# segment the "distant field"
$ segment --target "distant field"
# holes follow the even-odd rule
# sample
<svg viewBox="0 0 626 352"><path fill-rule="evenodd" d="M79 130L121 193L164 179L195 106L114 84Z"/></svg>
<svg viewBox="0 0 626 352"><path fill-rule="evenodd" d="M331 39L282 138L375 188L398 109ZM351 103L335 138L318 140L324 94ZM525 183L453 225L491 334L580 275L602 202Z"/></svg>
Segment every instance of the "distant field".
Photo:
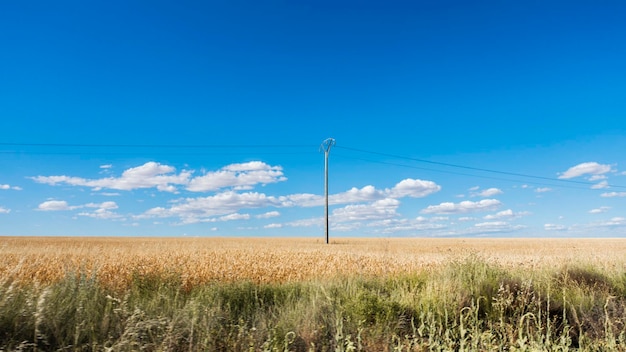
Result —
<svg viewBox="0 0 626 352"><path fill-rule="evenodd" d="M95 273L99 282L109 287L124 288L136 275L179 276L187 288L215 281L250 281L256 283L273 283L294 282L350 276L362 276L367 277L417 272L432 269L455 259L477 256L482 260L507 267L536 269L573 264L586 263L606 271L623 268L626 263L626 239L438 239L426 238L392 239L383 238L367 239L344 238L332 240L329 246L322 239L300 238L112 238L54 237L0 237L0 278L8 276L17 281L23 280L50 283L62 278L69 272Z"/></svg>

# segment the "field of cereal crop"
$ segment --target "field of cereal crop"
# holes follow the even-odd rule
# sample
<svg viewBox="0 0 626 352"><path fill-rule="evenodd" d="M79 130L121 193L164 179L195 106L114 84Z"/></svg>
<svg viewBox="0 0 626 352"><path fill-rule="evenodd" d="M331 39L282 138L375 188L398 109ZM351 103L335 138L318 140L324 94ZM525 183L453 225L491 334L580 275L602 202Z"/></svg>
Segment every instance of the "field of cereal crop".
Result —
<svg viewBox="0 0 626 352"><path fill-rule="evenodd" d="M133 274L179 274L186 286L193 286L215 281L251 281L257 283L290 282L348 276L375 276L417 272L438 266L454 259L475 255L487 261L515 268L537 268L574 263L589 263L607 270L624 267L626 263L626 239L492 239L374 238L370 239L354 238L335 239L327 246L322 239L300 238L117 238L51 237L2 237L0 241L0 277L10 276L18 280L31 280L43 283L49 283L63 278L67 272L78 271L96 274L100 282L108 286L122 287L130 282Z"/></svg>
<svg viewBox="0 0 626 352"><path fill-rule="evenodd" d="M626 340L626 241L621 239L523 239L345 238L332 240L328 246L322 239L300 238L153 238L1 237L0 242L0 350L73 350L118 351L143 350L160 351L446 351L625 350Z"/></svg>

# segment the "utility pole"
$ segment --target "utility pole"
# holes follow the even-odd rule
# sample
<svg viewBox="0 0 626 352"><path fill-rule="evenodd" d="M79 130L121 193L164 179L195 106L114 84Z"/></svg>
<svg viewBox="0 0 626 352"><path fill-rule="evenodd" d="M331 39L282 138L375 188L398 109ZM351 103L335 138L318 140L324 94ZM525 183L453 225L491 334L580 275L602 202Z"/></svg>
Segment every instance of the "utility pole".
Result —
<svg viewBox="0 0 626 352"><path fill-rule="evenodd" d="M329 242L329 228L328 193L328 159L330 150L332 146L336 143L334 138L328 138L322 142L320 147L320 151L323 151L325 156L325 234L326 244L330 243Z"/></svg>

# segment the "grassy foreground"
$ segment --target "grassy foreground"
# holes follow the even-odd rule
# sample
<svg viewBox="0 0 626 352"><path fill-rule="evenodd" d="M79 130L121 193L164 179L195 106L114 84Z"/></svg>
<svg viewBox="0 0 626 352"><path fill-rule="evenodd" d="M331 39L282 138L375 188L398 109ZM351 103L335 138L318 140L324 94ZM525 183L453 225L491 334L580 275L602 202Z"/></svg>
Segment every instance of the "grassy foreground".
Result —
<svg viewBox="0 0 626 352"><path fill-rule="evenodd" d="M216 239L22 238L0 238L0 351L140 351L568 351L626 351L626 240L513 240L357 239L337 240L329 246L310 239Z"/></svg>
<svg viewBox="0 0 626 352"><path fill-rule="evenodd" d="M355 276L332 280L283 283L215 282L186 289L178 275L151 276L137 275L126 290L107 289L93 276L70 274L58 281L45 285L17 282L6 276L0 284L0 350L223 351L534 351L564 351L577 348L592 351L626 350L626 272L603 273L590 266L567 267L529 271L507 269L474 256L455 260L434 269L413 274L361 279Z"/></svg>

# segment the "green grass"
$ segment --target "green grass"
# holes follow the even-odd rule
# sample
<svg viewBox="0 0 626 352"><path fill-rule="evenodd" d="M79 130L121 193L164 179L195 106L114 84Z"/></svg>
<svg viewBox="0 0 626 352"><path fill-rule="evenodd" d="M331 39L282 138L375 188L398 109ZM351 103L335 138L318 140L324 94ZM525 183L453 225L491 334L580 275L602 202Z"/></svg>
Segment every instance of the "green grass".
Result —
<svg viewBox="0 0 626 352"><path fill-rule="evenodd" d="M143 351L563 351L571 350L592 351L626 350L626 272L604 273L585 265L533 271L508 270L472 256L461 261L455 261L430 271L400 276L373 278L350 277L331 281L276 284L230 283L212 283L186 290L176 275L143 277L136 275L131 286L122 291L112 291L100 286L94 278L70 273L64 280L47 286L4 279L0 284L0 350Z"/></svg>

